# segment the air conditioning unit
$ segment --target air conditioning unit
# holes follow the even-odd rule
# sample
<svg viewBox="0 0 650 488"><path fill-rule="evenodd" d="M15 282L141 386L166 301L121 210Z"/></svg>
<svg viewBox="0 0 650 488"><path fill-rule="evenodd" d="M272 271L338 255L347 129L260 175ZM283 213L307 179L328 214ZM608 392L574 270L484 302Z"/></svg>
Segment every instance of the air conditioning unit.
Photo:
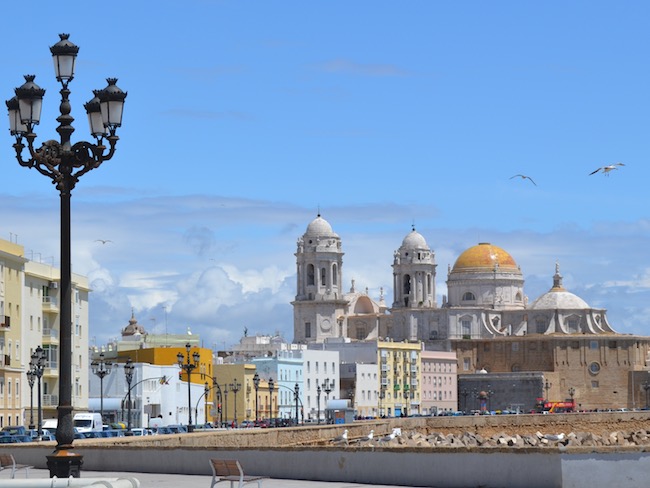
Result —
<svg viewBox="0 0 650 488"><path fill-rule="evenodd" d="M52 281L50 281L48 286L49 286L50 289L57 289L58 287L58 282Z"/></svg>

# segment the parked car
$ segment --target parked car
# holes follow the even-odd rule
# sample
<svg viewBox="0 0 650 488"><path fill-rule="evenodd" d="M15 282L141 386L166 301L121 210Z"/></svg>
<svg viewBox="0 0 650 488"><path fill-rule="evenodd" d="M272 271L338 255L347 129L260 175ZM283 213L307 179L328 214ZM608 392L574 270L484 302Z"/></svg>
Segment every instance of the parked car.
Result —
<svg viewBox="0 0 650 488"><path fill-rule="evenodd" d="M2 428L2 432L6 432L10 435L26 435L27 433L27 429L23 426L6 426Z"/></svg>

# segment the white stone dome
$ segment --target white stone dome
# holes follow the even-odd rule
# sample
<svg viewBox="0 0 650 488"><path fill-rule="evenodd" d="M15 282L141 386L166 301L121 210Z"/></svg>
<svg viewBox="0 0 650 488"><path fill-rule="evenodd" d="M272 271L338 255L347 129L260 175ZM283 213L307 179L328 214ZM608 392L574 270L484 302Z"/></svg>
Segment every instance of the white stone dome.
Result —
<svg viewBox="0 0 650 488"><path fill-rule="evenodd" d="M308 226L306 231L305 236L314 237L339 237L332 229L331 225L324 219L319 214Z"/></svg>
<svg viewBox="0 0 650 488"><path fill-rule="evenodd" d="M535 309L563 309L567 310L586 309L592 308L582 299L576 295L566 290L553 290L552 290L542 295L534 301L530 308Z"/></svg>
<svg viewBox="0 0 650 488"><path fill-rule="evenodd" d="M401 247L404 249L428 249L427 243L424 237L414 229L403 239Z"/></svg>
<svg viewBox="0 0 650 488"><path fill-rule="evenodd" d="M562 284L562 276L559 269L559 264L556 262L556 268L553 280L553 286L549 291L542 295L534 301L530 308L535 309L562 309L571 310L582 309L582 310L591 308L583 299L565 289Z"/></svg>

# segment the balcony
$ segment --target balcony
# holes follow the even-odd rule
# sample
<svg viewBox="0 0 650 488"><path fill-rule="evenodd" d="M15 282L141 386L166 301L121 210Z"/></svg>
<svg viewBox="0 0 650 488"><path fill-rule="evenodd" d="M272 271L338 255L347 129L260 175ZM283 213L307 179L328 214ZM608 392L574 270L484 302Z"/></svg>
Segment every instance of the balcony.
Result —
<svg viewBox="0 0 650 488"><path fill-rule="evenodd" d="M44 394L42 400L42 404L44 407L51 406L58 406L58 395L50 394Z"/></svg>
<svg viewBox="0 0 650 488"><path fill-rule="evenodd" d="M48 296L44 296L42 299L42 308L43 312L58 313L59 311L58 303L56 297Z"/></svg>
<svg viewBox="0 0 650 488"><path fill-rule="evenodd" d="M11 359L10 355L4 354L5 355L0 355L0 365L3 366L11 366Z"/></svg>
<svg viewBox="0 0 650 488"><path fill-rule="evenodd" d="M382 372L386 372L390 371L390 366L387 364L381 364L381 370Z"/></svg>
<svg viewBox="0 0 650 488"><path fill-rule="evenodd" d="M10 316L0 316L0 332L2 332L10 330Z"/></svg>
<svg viewBox="0 0 650 488"><path fill-rule="evenodd" d="M59 332L57 329L49 328L44 328L42 336L43 344L49 344L47 345L55 344L59 344Z"/></svg>

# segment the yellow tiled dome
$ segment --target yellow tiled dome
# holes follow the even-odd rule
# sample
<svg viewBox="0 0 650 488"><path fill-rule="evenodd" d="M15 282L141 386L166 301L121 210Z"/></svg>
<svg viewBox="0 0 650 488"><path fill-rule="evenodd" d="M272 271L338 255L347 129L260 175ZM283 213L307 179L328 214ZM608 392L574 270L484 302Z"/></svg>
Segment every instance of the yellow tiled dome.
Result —
<svg viewBox="0 0 650 488"><path fill-rule="evenodd" d="M497 264L499 271L504 271L521 272L511 255L500 247L487 243L481 243L468 249L461 254L456 261L451 272L464 272L493 271Z"/></svg>

